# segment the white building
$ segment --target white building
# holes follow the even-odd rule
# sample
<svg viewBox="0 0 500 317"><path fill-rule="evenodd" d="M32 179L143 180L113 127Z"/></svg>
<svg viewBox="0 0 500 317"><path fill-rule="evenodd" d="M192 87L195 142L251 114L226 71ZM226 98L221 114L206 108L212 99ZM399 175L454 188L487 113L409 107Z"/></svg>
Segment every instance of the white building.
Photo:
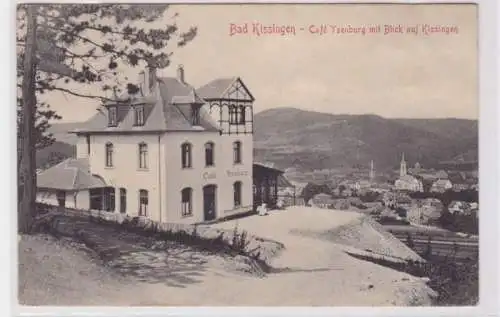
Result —
<svg viewBox="0 0 500 317"><path fill-rule="evenodd" d="M397 190L406 191L419 192L423 192L423 183L417 178L411 175L407 174L406 162L404 158L404 153L400 163L400 177L395 181L394 185Z"/></svg>
<svg viewBox="0 0 500 317"><path fill-rule="evenodd" d="M442 193L453 188L453 185L450 180L446 179L437 179L432 185L430 191L433 192L437 192Z"/></svg>
<svg viewBox="0 0 500 317"><path fill-rule="evenodd" d="M144 216L160 222L191 223L211 220L249 211L253 208L252 188L253 164L253 97L240 78L217 79L197 89L189 85L185 80L184 69L180 65L176 78L158 78L154 68L148 68L143 74L138 95L121 97L118 101L104 104L84 127L74 132L78 136L77 159L71 159L60 164L57 169L49 169L38 178L39 200L81 209L94 209L119 212L133 216ZM73 175L85 175L87 181L81 186ZM65 173L67 179L65 186L60 186L60 178L56 173Z"/></svg>

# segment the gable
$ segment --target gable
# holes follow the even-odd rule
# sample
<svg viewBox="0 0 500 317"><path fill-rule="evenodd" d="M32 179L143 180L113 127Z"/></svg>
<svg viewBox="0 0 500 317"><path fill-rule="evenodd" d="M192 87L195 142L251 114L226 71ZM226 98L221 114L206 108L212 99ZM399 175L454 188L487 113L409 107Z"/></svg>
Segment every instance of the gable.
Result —
<svg viewBox="0 0 500 317"><path fill-rule="evenodd" d="M247 101L254 101L253 97L249 91L240 78L237 78L226 90L222 96L222 99L236 100Z"/></svg>
<svg viewBox="0 0 500 317"><path fill-rule="evenodd" d="M240 77L235 78L217 79L197 89L197 94L202 98L206 100L233 100L253 102L254 98Z"/></svg>

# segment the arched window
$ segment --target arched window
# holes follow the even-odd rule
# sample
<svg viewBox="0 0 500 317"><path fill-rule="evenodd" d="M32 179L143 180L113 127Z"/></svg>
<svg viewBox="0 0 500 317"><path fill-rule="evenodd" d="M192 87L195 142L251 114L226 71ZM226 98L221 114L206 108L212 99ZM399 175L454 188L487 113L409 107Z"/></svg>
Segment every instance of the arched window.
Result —
<svg viewBox="0 0 500 317"><path fill-rule="evenodd" d="M233 185L233 193L234 203L234 207L238 207L241 206L242 190L242 185L241 181L236 181Z"/></svg>
<svg viewBox="0 0 500 317"><path fill-rule="evenodd" d="M139 191L139 216L147 217L148 215L148 191L143 189L142 189L140 190Z"/></svg>
<svg viewBox="0 0 500 317"><path fill-rule="evenodd" d="M207 167L214 166L214 143L212 142L207 142L205 145L205 164Z"/></svg>
<svg viewBox="0 0 500 317"><path fill-rule="evenodd" d="M145 143L141 143L138 145L139 161L139 168L142 169L147 169L148 167L147 161L148 157L148 151L147 144Z"/></svg>
<svg viewBox="0 0 500 317"><path fill-rule="evenodd" d="M183 143L181 147L182 163L182 168L191 168L192 166L192 145L189 143Z"/></svg>
<svg viewBox="0 0 500 317"><path fill-rule="evenodd" d="M234 164L238 164L242 163L242 157L241 153L242 149L242 146L240 141L235 141L233 144L233 160Z"/></svg>
<svg viewBox="0 0 500 317"><path fill-rule="evenodd" d="M113 145L112 143L108 143L105 145L105 149L106 155L105 160L106 167L113 167L113 149L114 151Z"/></svg>
<svg viewBox="0 0 500 317"><path fill-rule="evenodd" d="M191 216L192 214L192 189L190 188L184 188L181 192L181 212L182 216Z"/></svg>

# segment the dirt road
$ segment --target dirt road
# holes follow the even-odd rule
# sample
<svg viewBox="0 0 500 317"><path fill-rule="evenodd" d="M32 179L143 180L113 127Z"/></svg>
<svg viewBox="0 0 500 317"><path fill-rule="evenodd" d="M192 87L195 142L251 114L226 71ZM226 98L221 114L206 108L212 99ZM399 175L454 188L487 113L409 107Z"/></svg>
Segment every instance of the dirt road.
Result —
<svg viewBox="0 0 500 317"><path fill-rule="evenodd" d="M293 233L311 227L313 219L322 229L344 225L356 219L356 215L346 213L342 216L331 214L318 214L314 217L303 212L293 213L238 220L238 227L252 233L283 242L286 248L282 254L272 261L273 272L262 278L238 273L226 268L228 263L216 256L196 253L188 249L176 249L165 251L137 249L119 265L112 269L104 267L89 255L72 245L41 236L35 237L24 237L20 242L20 280L19 289L21 303L36 305L77 305L178 306L362 306L429 305L432 292L420 279L372 263L359 260L347 255L338 244L310 236ZM227 228L234 228L235 222L227 222L216 225ZM119 275L117 268L123 269Z"/></svg>

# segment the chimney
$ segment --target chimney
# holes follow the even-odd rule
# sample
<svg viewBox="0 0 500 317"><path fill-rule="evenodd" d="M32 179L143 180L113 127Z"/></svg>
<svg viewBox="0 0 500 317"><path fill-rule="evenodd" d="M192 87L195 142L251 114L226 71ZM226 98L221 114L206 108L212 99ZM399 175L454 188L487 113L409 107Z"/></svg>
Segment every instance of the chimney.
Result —
<svg viewBox="0 0 500 317"><path fill-rule="evenodd" d="M183 65L179 65L177 69L177 77L178 81L182 82L180 83L185 83L185 81L184 70Z"/></svg>
<svg viewBox="0 0 500 317"><path fill-rule="evenodd" d="M153 91L153 87L156 82L157 78L156 72L156 68L151 66L148 66L148 73L149 77L148 82L148 86L145 86L148 88L149 92L151 92Z"/></svg>
<svg viewBox="0 0 500 317"><path fill-rule="evenodd" d="M153 93L153 87L155 83L156 79L156 68L149 66L147 66L145 70L141 72L142 78L142 85L141 89L144 96L146 96L152 93Z"/></svg>
<svg viewBox="0 0 500 317"><path fill-rule="evenodd" d="M149 85L149 79L148 72L144 70L140 72L141 81L141 85L140 86L141 92L143 96L147 94L147 88Z"/></svg>

